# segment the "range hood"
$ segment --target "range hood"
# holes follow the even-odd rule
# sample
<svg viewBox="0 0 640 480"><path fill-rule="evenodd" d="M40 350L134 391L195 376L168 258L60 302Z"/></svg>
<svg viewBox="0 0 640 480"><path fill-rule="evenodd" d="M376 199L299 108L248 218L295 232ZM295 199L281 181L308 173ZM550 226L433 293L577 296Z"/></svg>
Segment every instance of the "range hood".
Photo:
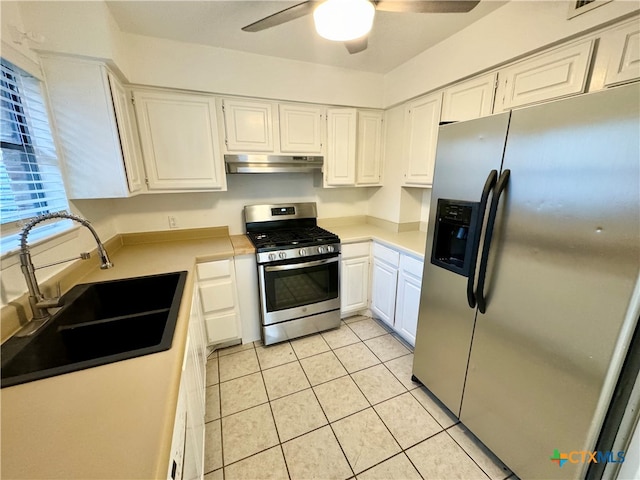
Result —
<svg viewBox="0 0 640 480"><path fill-rule="evenodd" d="M250 154L232 155L228 154L224 155L226 172L232 174L248 173L252 174L261 173L302 173L321 172L323 164L323 156L293 156Z"/></svg>

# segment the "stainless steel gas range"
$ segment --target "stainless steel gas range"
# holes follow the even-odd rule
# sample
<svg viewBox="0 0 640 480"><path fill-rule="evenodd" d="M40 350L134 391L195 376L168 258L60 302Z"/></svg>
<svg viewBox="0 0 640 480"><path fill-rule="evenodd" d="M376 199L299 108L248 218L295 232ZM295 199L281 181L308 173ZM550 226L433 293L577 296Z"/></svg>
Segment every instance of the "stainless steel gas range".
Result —
<svg viewBox="0 0 640 480"><path fill-rule="evenodd" d="M340 322L340 240L338 236L317 226L317 211L315 202L300 203L244 206L244 212L246 233L256 249L259 285L263 344L267 345L338 327Z"/></svg>

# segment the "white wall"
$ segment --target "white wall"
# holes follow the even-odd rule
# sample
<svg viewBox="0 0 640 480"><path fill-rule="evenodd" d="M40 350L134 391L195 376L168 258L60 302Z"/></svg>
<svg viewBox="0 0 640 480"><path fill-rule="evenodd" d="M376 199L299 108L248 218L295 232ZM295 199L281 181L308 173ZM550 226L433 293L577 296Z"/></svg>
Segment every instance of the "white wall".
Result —
<svg viewBox="0 0 640 480"><path fill-rule="evenodd" d="M168 214L175 217L179 228L195 228L215 226L228 226L231 234L244 233L242 210L245 205L280 203L296 201L312 201L317 203L319 218L326 218L367 215L367 188L326 189L313 185L322 180L310 174L263 174L261 175L231 175L227 177L229 191L217 193L199 193L143 195L128 199L110 200L110 209L115 218L117 231L121 233L143 231L168 230ZM82 201L77 203L82 206L95 204L103 201Z"/></svg>
<svg viewBox="0 0 640 480"><path fill-rule="evenodd" d="M562 41L620 18L638 10L638 1L615 0L569 20L567 18L569 2L556 0L550 1L513 0L447 39L418 55L385 75L384 84L384 104L386 108L512 60L516 58Z"/></svg>
<svg viewBox="0 0 640 480"><path fill-rule="evenodd" d="M127 71L128 79L131 83L209 92L336 105L382 108L383 90L382 75L345 69L206 46L129 34L125 34L129 57Z"/></svg>

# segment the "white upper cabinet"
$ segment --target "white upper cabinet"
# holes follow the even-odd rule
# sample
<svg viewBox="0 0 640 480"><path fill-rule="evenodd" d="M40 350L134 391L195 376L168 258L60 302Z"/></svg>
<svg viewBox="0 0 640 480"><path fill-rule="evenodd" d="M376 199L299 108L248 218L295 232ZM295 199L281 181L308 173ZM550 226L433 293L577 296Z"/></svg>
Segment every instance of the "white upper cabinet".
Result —
<svg viewBox="0 0 640 480"><path fill-rule="evenodd" d="M640 24L637 20L633 22L615 30L610 33L610 48L609 59L605 81L605 85L608 86L631 81L640 78Z"/></svg>
<svg viewBox="0 0 640 480"><path fill-rule="evenodd" d="M222 102L222 110L224 118L224 133L225 152L230 153L284 154L323 155L325 134L324 127L325 107L321 106L289 103L278 103L266 101L225 98Z"/></svg>
<svg viewBox="0 0 640 480"><path fill-rule="evenodd" d="M436 149L442 102L442 96L440 92L435 94L425 96L406 104L405 108L403 156L405 161L404 185L409 186L432 186Z"/></svg>
<svg viewBox="0 0 640 480"><path fill-rule="evenodd" d="M72 199L109 198L127 197L142 191L143 187L139 153L129 107L123 88L103 63L68 57L43 55L41 60L53 115L53 120L66 176L67 195Z"/></svg>
<svg viewBox="0 0 640 480"><path fill-rule="evenodd" d="M353 108L329 108L327 114L327 156L325 160L325 183L329 186L342 186L355 184L356 146L357 139L356 135L357 129L357 109Z"/></svg>
<svg viewBox="0 0 640 480"><path fill-rule="evenodd" d="M361 110L354 108L328 108L327 113L327 153L325 161L325 186L372 186L381 184L383 124L383 112L375 110Z"/></svg>
<svg viewBox="0 0 640 480"><path fill-rule="evenodd" d="M383 145L383 111L364 111L362 110L358 112L357 137L356 181L357 185L381 185L381 180L382 159Z"/></svg>
<svg viewBox="0 0 640 480"><path fill-rule="evenodd" d="M218 143L216 113L214 97L170 91L135 89L134 94L135 106L143 153L148 179L148 189L156 191L197 191L226 190L226 180L223 162Z"/></svg>
<svg viewBox="0 0 640 480"><path fill-rule="evenodd" d="M494 97L497 81L497 73L493 73L478 77L453 86L444 91L441 121L461 121L468 120L490 115L493 110Z"/></svg>
<svg viewBox="0 0 640 480"><path fill-rule="evenodd" d="M512 65L501 70L496 101L495 111L501 111L521 106L585 92L589 69L593 51L593 39L585 42L554 50Z"/></svg>
<svg viewBox="0 0 640 480"><path fill-rule="evenodd" d="M325 107L300 105L292 104L279 104L279 111L280 143L280 151L284 153L305 153L318 155L322 154L323 142L323 138L322 131L324 123Z"/></svg>
<svg viewBox="0 0 640 480"><path fill-rule="evenodd" d="M137 131L135 123L135 116L131 110L132 106L129 96L124 87L119 81L111 72L107 72L108 79L113 102L118 129L120 135L123 158L130 192L134 193L143 192L145 185L145 174L140 159L141 155Z"/></svg>
<svg viewBox="0 0 640 480"><path fill-rule="evenodd" d="M223 109L226 151L231 152L245 153L250 152L260 152L269 153L274 152L274 135L273 104L269 102L251 101L228 99L222 101Z"/></svg>

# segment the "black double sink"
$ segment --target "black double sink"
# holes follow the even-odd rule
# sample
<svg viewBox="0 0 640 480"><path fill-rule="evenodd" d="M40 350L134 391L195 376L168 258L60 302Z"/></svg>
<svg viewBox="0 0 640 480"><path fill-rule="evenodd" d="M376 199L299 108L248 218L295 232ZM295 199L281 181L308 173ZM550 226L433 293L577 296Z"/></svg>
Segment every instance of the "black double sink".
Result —
<svg viewBox="0 0 640 480"><path fill-rule="evenodd" d="M171 347L187 273L183 271L163 274L76 285L63 296L64 304L40 330L30 337L14 337L6 341L0 348L0 371L2 388L167 350Z"/></svg>

